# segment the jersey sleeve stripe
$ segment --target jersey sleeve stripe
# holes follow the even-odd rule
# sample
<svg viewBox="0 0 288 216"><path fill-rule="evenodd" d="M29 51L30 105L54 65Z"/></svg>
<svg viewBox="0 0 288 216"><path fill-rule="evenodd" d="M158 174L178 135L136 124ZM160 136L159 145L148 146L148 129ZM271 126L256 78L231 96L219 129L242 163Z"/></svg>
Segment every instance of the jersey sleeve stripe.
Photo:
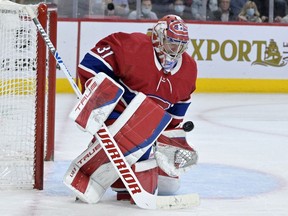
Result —
<svg viewBox="0 0 288 216"><path fill-rule="evenodd" d="M86 71L94 74L96 73L103 72L115 80L115 76L113 72L113 68L106 62L97 55L96 54L92 55L90 54L92 53L87 53L79 65L82 69Z"/></svg>
<svg viewBox="0 0 288 216"><path fill-rule="evenodd" d="M173 106L166 111L168 112L174 116L184 117L185 114L190 104L190 102L186 103L183 102L179 103L174 104L174 106Z"/></svg>
<svg viewBox="0 0 288 216"><path fill-rule="evenodd" d="M100 61L104 64L105 64L105 66L111 70L112 72L113 70L113 69L111 65L105 61L105 60L95 53L91 51L90 50L89 54Z"/></svg>

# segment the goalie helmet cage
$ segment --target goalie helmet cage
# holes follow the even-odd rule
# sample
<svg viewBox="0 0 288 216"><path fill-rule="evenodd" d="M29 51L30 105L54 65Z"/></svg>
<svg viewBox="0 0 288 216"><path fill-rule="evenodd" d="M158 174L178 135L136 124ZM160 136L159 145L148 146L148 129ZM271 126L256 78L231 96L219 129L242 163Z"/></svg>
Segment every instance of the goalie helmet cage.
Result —
<svg viewBox="0 0 288 216"><path fill-rule="evenodd" d="M32 20L22 5L5 0L0 0L0 189L43 189L44 167L44 160L54 160L54 135L55 113L55 93L56 71L56 62L53 56L47 50L46 45ZM36 5L29 5L34 11L43 27L45 28L53 44L56 45L57 29L57 7L48 7L45 3Z"/></svg>

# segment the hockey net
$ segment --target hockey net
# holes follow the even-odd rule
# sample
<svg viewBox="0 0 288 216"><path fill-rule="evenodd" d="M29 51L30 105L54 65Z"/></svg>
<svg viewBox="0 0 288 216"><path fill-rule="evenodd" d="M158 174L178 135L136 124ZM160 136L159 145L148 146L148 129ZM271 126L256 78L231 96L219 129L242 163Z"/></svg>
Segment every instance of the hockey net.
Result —
<svg viewBox="0 0 288 216"><path fill-rule="evenodd" d="M49 160L53 160L54 145L54 124L55 102L55 78L56 64L52 56L48 54L45 43L37 32L35 25L28 15L22 5L4 0L0 0L0 189L4 188L43 189L44 159ZM43 4L37 5L30 5L38 16L41 23L46 29L51 38L56 44L56 35L57 13L56 9L48 9L47 5Z"/></svg>

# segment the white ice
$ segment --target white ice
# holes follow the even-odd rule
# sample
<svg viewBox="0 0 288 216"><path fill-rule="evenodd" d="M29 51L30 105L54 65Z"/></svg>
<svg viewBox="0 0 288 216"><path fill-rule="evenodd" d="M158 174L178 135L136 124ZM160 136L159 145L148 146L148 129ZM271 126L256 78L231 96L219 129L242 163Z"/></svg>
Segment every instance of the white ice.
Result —
<svg viewBox="0 0 288 216"><path fill-rule="evenodd" d="M144 210L125 201L116 201L114 192L109 189L99 204L88 204L75 202L75 197L72 193L62 182L63 176L71 161L83 151L90 139L89 135L80 131L68 117L69 112L76 102L76 96L68 94L58 94L56 106L56 135L55 158L54 162L45 162L44 191L30 190L0 190L0 216L95 216L99 215L112 216L126 216L130 215L145 216L177 215L186 216L288 216L288 190L287 186L288 178L288 94L205 94L195 93L186 119L194 121L195 129L188 136L189 141L199 153L199 163L189 172L182 177L182 185L178 194L189 193L199 193L201 200L200 205L191 209L171 210Z"/></svg>

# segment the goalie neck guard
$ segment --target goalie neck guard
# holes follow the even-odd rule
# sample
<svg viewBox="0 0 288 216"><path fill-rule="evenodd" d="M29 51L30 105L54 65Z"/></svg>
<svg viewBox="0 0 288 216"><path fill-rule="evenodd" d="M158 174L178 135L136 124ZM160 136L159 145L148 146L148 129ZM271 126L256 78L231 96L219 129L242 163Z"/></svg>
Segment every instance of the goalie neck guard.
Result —
<svg viewBox="0 0 288 216"><path fill-rule="evenodd" d="M160 19L157 23L152 30L152 42L154 49L161 64L164 69L165 73L169 72L173 69L181 55L187 50L189 38L188 33L188 28L184 22L179 16L173 15L167 15Z"/></svg>

